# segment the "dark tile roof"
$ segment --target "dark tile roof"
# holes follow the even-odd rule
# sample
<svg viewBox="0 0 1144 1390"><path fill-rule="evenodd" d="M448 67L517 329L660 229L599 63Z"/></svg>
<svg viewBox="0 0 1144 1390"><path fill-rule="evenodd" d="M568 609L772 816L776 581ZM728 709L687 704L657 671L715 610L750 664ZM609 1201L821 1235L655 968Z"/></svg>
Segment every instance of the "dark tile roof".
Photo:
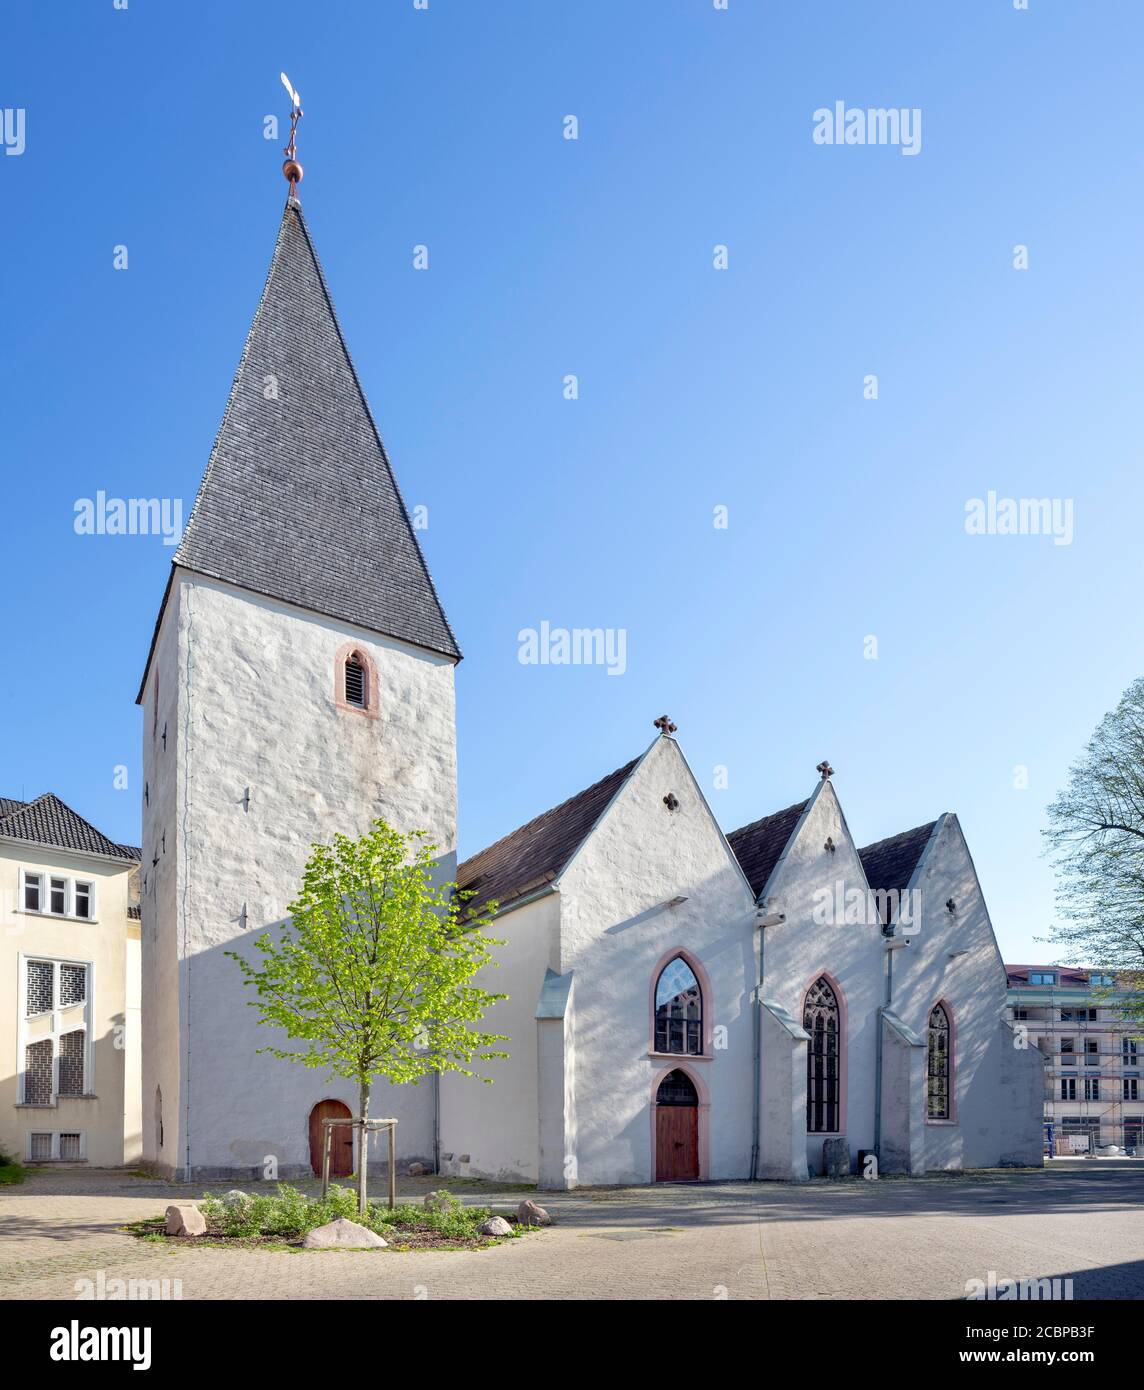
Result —
<svg viewBox="0 0 1144 1390"><path fill-rule="evenodd" d="M136 847L114 843L52 793L46 793L28 804L0 798L0 836L52 847L120 859L140 860L141 850Z"/></svg>
<svg viewBox="0 0 1144 1390"><path fill-rule="evenodd" d="M858 851L870 887L875 890L905 890L937 823L934 821L866 846Z"/></svg>
<svg viewBox="0 0 1144 1390"><path fill-rule="evenodd" d="M491 899L504 906L558 878L640 759L634 759L596 783L459 864L457 874L458 888L475 890L477 896L467 902L468 908L478 908Z"/></svg>
<svg viewBox="0 0 1144 1390"><path fill-rule="evenodd" d="M726 837L756 897L762 892L809 801L805 800L740 828Z"/></svg>
<svg viewBox="0 0 1144 1390"><path fill-rule="evenodd" d="M459 659L460 651L439 600L339 326L329 292L299 205L291 199L284 210L268 276L239 364L202 484L173 562L177 565ZM277 399L264 399L264 378L276 377Z"/></svg>

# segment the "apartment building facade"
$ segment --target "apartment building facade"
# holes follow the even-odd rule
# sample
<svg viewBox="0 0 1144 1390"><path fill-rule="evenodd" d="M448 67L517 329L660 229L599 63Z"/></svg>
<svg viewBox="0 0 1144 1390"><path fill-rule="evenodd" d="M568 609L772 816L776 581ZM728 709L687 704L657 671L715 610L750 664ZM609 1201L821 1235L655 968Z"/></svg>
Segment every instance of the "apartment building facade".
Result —
<svg viewBox="0 0 1144 1390"><path fill-rule="evenodd" d="M1144 1153L1144 1038L1139 1027L1123 1022L1116 976L1094 970L1046 965L1006 965L1011 1022L1027 1027L1029 1039L1045 1056L1044 1117L1046 1150L1054 1153L1082 1152L1113 1145Z"/></svg>
<svg viewBox="0 0 1144 1390"><path fill-rule="evenodd" d="M139 849L114 843L50 792L29 802L0 797L0 1149L23 1163L85 1164L109 1168L139 1161L141 1154Z"/></svg>

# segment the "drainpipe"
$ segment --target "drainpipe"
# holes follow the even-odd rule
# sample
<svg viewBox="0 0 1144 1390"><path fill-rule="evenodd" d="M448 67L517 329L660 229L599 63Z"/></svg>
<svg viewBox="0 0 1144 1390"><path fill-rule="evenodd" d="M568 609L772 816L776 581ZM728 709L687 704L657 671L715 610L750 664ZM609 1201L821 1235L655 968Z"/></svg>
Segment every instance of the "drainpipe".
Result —
<svg viewBox="0 0 1144 1390"><path fill-rule="evenodd" d="M885 942L885 955L884 976L885 982L884 1003L878 1014L878 1030L876 1044L875 1108L874 1151L880 1162L880 1149L882 1112L882 1074L884 1025L883 1012L891 1007L893 994L893 958L895 950L909 945L909 938L896 939L892 931Z"/></svg>
<svg viewBox="0 0 1144 1390"><path fill-rule="evenodd" d="M761 1017L765 938L765 932L760 929L758 933L758 974L753 1014L753 1074L754 1078L753 1093L752 1131L753 1140L751 1153L749 1181L757 1181L760 1144L760 1098L761 1076Z"/></svg>
<svg viewBox="0 0 1144 1390"><path fill-rule="evenodd" d="M759 963L754 1012L754 1032L752 1134L753 1138L750 1167L750 1181L757 1180L759 1167L761 1106L760 1102L761 1080L761 1017L764 976L765 942L765 928L785 922L785 914L780 912L767 913L761 906L756 911L759 945L758 957Z"/></svg>

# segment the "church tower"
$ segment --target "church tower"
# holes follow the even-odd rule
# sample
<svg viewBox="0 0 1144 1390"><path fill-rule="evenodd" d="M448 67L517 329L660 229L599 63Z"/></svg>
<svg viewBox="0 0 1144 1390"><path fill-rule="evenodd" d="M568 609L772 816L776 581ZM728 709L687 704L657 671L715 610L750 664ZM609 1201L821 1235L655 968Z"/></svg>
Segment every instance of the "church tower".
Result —
<svg viewBox="0 0 1144 1390"><path fill-rule="evenodd" d="M363 833L378 816L404 830L427 829L441 849L443 873L455 872L456 797L454 667L461 655L433 584L345 342L299 201L289 161L290 188L268 275L194 507L173 561L138 697L145 715L142 896L144 1156L162 1171L198 1176L298 1176L311 1171L310 1131L316 1106L353 1105L352 1085L257 1052L268 1040L228 950L248 951L255 937L283 920L313 842ZM430 1085L389 1089L381 1082L375 1112L397 1116L399 1151L404 1159L433 1157L433 1093Z"/></svg>

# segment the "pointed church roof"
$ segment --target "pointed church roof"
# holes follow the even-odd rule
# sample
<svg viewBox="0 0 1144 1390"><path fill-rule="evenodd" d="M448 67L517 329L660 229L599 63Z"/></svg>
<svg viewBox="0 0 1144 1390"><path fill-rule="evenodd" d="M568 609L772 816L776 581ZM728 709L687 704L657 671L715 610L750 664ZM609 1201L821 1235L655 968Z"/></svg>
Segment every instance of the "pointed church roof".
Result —
<svg viewBox="0 0 1144 1390"><path fill-rule="evenodd" d="M595 826L607 807L641 759L636 758L571 798L540 815L457 866L457 883L460 890L472 890L478 895L467 904L475 909L494 899L503 910L515 900L556 880Z"/></svg>
<svg viewBox="0 0 1144 1390"><path fill-rule="evenodd" d="M727 839L756 897L761 894L808 804L807 799L731 832Z"/></svg>
<svg viewBox="0 0 1144 1390"><path fill-rule="evenodd" d="M45 793L28 804L9 798L0 798L0 837L121 860L140 860L140 848L114 843L60 799L52 793Z"/></svg>
<svg viewBox="0 0 1144 1390"><path fill-rule="evenodd" d="M283 212L267 280L231 388L225 413L189 520L173 564L458 659L461 654L433 584L343 336L299 202L290 197Z"/></svg>
<svg viewBox="0 0 1144 1390"><path fill-rule="evenodd" d="M901 892L907 888L917 865L937 823L934 821L864 847L858 851L869 885L872 889Z"/></svg>

